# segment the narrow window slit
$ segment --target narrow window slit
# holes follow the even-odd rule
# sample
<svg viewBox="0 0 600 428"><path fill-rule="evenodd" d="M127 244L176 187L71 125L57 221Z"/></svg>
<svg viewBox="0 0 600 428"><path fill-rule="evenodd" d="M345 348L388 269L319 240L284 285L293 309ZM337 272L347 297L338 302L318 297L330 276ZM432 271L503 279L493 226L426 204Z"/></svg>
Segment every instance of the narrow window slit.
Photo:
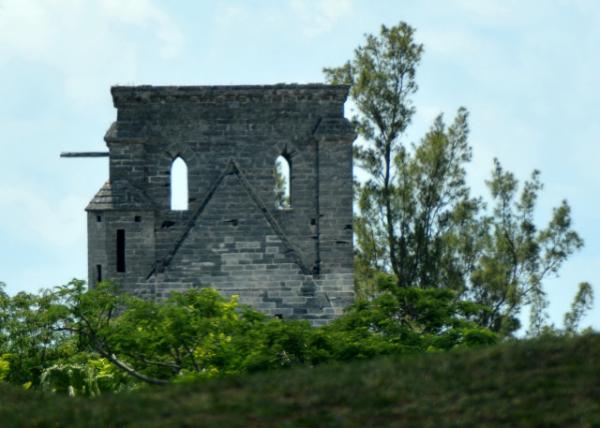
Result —
<svg viewBox="0 0 600 428"><path fill-rule="evenodd" d="M117 229L116 253L116 258L117 272L126 272L125 255L125 229Z"/></svg>

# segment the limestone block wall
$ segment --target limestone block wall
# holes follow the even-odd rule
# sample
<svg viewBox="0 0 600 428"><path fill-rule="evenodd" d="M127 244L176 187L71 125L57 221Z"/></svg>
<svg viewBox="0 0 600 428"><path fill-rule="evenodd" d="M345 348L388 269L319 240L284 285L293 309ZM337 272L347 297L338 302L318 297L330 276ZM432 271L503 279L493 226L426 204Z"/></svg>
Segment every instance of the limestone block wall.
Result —
<svg viewBox="0 0 600 428"><path fill-rule="evenodd" d="M346 86L314 85L274 85L267 86L167 87L115 87L111 89L118 117L105 136L110 153L110 178L88 206L89 277L91 286L97 282L100 267L102 278L115 280L126 290L160 298L170 292L187 288L213 286L226 294L239 294L240 300L270 314L295 319L308 319L317 324L337 316L353 298L352 261L352 142L355 136L342 111L348 90ZM184 159L188 169L188 210L176 211L170 208L171 166L176 158ZM273 167L278 155L284 155L290 162L291 208L282 210L275 206Z"/></svg>

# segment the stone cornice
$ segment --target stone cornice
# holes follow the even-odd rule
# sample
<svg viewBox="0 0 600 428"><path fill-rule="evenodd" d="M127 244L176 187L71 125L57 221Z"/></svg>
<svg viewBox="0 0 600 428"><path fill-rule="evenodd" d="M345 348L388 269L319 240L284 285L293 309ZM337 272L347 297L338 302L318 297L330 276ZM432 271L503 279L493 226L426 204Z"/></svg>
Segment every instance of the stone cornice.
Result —
<svg viewBox="0 0 600 428"><path fill-rule="evenodd" d="M212 86L113 86L111 90L114 106L118 108L137 104L175 102L206 103L226 103L237 102L241 104L256 102L283 102L287 101L302 102L310 102L329 101L335 103L344 103L348 97L349 85L330 85L313 83L311 84L244 85Z"/></svg>

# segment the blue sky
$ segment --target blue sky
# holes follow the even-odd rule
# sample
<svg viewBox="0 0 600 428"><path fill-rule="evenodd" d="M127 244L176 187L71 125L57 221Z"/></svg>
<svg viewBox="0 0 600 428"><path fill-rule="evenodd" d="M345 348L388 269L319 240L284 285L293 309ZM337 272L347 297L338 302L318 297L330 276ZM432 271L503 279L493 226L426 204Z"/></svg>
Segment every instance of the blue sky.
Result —
<svg viewBox="0 0 600 428"><path fill-rule="evenodd" d="M62 284L74 277L86 277L86 231L84 207L105 180L109 171L105 159L58 159L59 152L105 150L102 137L116 115L108 89L115 84L184 85L298 83L322 82L322 67L339 65L349 58L366 33L377 33L380 24L393 25L402 20L417 28L416 38L425 45L425 54L418 72L417 114L405 142L418 141L438 113L443 112L450 121L459 105L470 109L474 160L469 168L470 183L477 194L485 194L484 180L489 176L494 156L523 180L534 168L541 169L545 190L539 202L538 220L543 224L564 197L572 204L575 227L585 239L587 246L566 263L559 278L546 281L552 321L560 326L580 281L586 280L600 288L600 204L596 195L600 186L599 110L600 88L600 2L580 0L549 1L477 0L275 0L271 1L99 0L0 0L0 281L6 282L10 293ZM600 304L596 306L583 323L600 329Z"/></svg>

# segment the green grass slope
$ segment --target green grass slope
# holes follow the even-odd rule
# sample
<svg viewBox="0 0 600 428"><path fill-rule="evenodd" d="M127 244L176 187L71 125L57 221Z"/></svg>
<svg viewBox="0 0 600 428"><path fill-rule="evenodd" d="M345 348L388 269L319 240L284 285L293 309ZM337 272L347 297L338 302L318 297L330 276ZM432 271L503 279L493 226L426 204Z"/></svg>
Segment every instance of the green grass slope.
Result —
<svg viewBox="0 0 600 428"><path fill-rule="evenodd" d="M381 358L369 361L272 372L199 384L152 389L136 393L108 395L95 399L78 399L27 392L12 387L0 386L0 426L115 427L134 426L149 427L196 426L219 427L479 427L495 426L518 427L600 427L600 335L589 335L580 338L527 341L468 351L397 358Z"/></svg>

